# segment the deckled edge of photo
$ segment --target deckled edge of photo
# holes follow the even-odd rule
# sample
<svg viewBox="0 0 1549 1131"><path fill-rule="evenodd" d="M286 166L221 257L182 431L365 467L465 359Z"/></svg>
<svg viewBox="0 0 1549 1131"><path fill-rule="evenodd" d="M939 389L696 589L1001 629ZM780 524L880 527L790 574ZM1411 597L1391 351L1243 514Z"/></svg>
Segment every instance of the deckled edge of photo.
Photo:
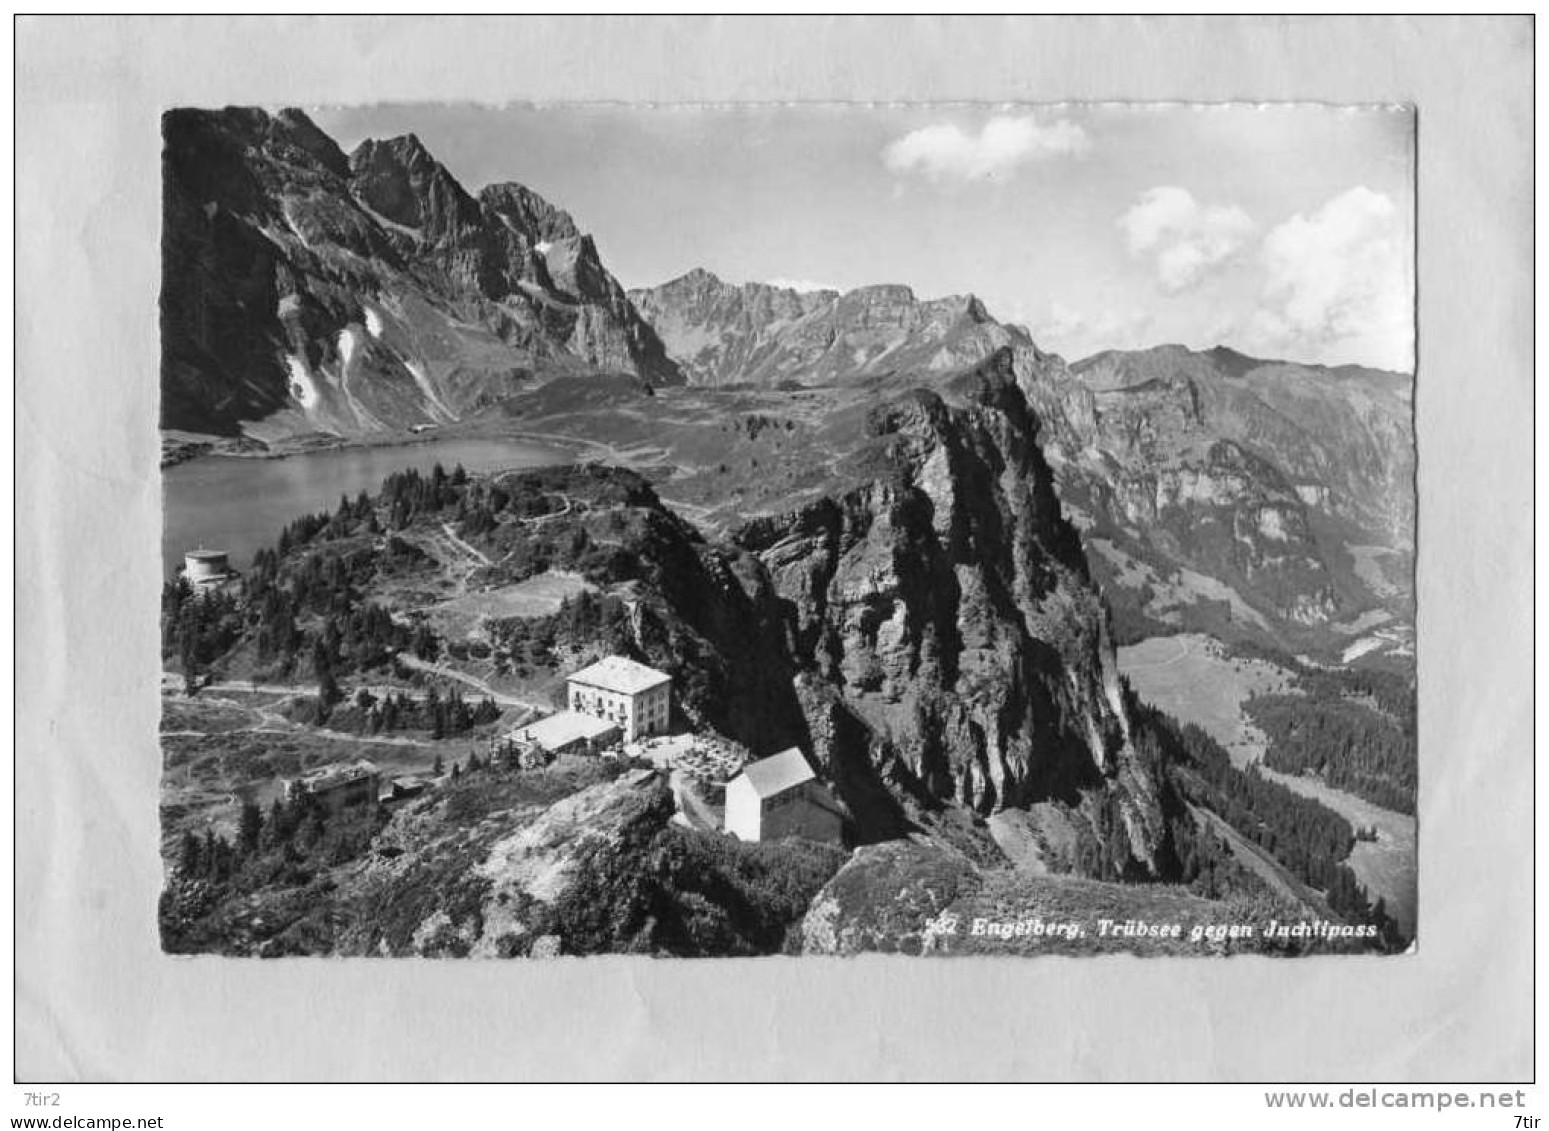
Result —
<svg viewBox="0 0 1549 1131"><path fill-rule="evenodd" d="M845 17L831 18L20 17L16 29L16 435L15 1074L17 1081L286 1081L756 1079L1191 1081L1522 1080L1531 1078L1532 588L1532 18ZM1417 382L1420 944L1403 958L1179 960L1134 958L654 960L614 957L528 962L177 958L160 953L154 912L162 878L158 817L158 333L161 111L169 107L447 100L562 102L1240 100L1415 105L1418 124L1419 345Z"/></svg>

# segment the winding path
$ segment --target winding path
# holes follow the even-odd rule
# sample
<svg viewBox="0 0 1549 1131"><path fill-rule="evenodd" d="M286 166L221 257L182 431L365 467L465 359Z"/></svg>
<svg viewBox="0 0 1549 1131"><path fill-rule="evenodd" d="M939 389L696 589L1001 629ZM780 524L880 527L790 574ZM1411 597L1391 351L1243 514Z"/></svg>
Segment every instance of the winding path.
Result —
<svg viewBox="0 0 1549 1131"><path fill-rule="evenodd" d="M455 548L476 559L486 566L494 564L486 555L459 537L455 532L450 522L442 522L442 530Z"/></svg>
<svg viewBox="0 0 1549 1131"><path fill-rule="evenodd" d="M408 652L399 652L396 657L404 666L460 682L473 688L501 705L520 707L545 713L551 712L552 708L494 690L484 681L469 674L447 666L424 660Z"/></svg>

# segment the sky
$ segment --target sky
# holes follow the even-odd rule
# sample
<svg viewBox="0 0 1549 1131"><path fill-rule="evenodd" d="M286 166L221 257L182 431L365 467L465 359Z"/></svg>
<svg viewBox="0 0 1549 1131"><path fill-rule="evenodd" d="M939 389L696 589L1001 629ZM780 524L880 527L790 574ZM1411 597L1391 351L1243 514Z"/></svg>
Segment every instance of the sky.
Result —
<svg viewBox="0 0 1549 1131"><path fill-rule="evenodd" d="M566 210L595 238L604 263L626 288L656 285L701 266L729 282L775 282L807 288L903 283L925 298L972 292L1001 320L1024 324L1041 346L1073 360L1106 349L1179 343L1198 349L1223 344L1257 357L1413 371L1413 115L1405 109L1312 106L942 105L637 106L420 104L308 109L347 151L363 140L413 132L472 193L489 183L518 180Z"/></svg>

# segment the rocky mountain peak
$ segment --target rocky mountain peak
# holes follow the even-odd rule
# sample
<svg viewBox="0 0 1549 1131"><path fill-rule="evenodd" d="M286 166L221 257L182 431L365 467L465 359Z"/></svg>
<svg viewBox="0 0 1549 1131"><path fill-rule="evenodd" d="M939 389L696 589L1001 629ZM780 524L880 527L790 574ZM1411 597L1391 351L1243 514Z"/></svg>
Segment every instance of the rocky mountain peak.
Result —
<svg viewBox="0 0 1549 1131"><path fill-rule="evenodd" d="M758 283L729 285L706 270L697 269L658 287L630 292L633 300L693 383L820 384L917 369L944 374L977 362L1008 344L1032 351L1032 361L1042 360L1025 329L1000 324L975 294L960 294L922 301L909 285L875 284L841 293L833 290L801 291Z"/></svg>
<svg viewBox="0 0 1549 1131"><path fill-rule="evenodd" d="M386 139L364 139L349 156L350 167L356 175L366 172L382 172L393 169L422 178L433 176L451 176L430 153L415 134L411 133Z"/></svg>
<svg viewBox="0 0 1549 1131"><path fill-rule="evenodd" d="M548 376L602 371L633 374L656 384L681 382L681 376L570 215L519 184L493 185L475 200L415 134L364 141L348 156L300 110L172 110L163 117L163 425L228 436L247 431L270 438L320 430L343 436L455 421Z"/></svg>
<svg viewBox="0 0 1549 1131"><path fill-rule="evenodd" d="M386 220L409 228L424 229L427 238L442 238L478 224L478 207L451 175L412 133L383 141L365 140L349 155L354 193L366 205Z"/></svg>
<svg viewBox="0 0 1549 1131"><path fill-rule="evenodd" d="M663 285L664 289L669 288L686 289L694 291L730 289L731 285L724 282L721 278L705 268L696 266L681 276Z"/></svg>
<svg viewBox="0 0 1549 1131"><path fill-rule="evenodd" d="M778 595L793 609L797 665L841 689L844 710L869 730L867 741L845 740L854 723L831 721L816 702L807 706L816 762L836 781L853 780L869 762L903 796L954 800L983 814L1051 799L1069 807L1074 820L1113 835L1120 857L1153 874L1162 867L1161 790L1132 748L1101 600L1090 584L1078 536L1064 518L1036 438L1039 424L1018 386L1013 349L1003 347L962 370L939 375L915 372L898 388L882 387L864 414L847 415L860 432L846 441L845 479L830 482L826 497L789 514L750 520L735 537L766 564Z"/></svg>
<svg viewBox="0 0 1549 1131"><path fill-rule="evenodd" d="M286 108L279 111L273 118L273 133L310 155L336 176L347 177L349 172L349 160L333 139L326 134L301 110L294 108Z"/></svg>
<svg viewBox="0 0 1549 1131"><path fill-rule="evenodd" d="M1211 363L1223 371L1235 376L1241 376L1263 363L1223 345L1216 345L1203 353Z"/></svg>
<svg viewBox="0 0 1549 1131"><path fill-rule="evenodd" d="M899 307L913 305L917 301L914 291L908 286L900 284L876 284L856 288L839 296L841 304L853 307Z"/></svg>
<svg viewBox="0 0 1549 1131"><path fill-rule="evenodd" d="M515 225L531 233L537 241L550 242L578 237L580 232L571 215L524 185L514 182L501 182L486 186L478 195L479 203L489 212L504 222Z"/></svg>

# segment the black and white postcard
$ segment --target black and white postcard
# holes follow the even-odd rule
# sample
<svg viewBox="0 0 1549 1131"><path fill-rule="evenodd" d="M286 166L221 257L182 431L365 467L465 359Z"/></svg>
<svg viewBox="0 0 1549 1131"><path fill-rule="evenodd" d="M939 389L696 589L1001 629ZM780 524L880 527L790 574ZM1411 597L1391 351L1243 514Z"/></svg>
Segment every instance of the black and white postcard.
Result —
<svg viewBox="0 0 1549 1131"><path fill-rule="evenodd" d="M1415 936L1414 112L1402 106L929 105L889 107L386 106L174 108L162 117L161 420L164 471L161 941L173 953L517 958L566 955L1336 955L1403 952Z"/></svg>
<svg viewBox="0 0 1549 1131"><path fill-rule="evenodd" d="M17 23L15 993L19 1081L984 1080L1298 1082L1527 1078L1532 1048L1531 410L1531 19L458 17L24 18Z"/></svg>

